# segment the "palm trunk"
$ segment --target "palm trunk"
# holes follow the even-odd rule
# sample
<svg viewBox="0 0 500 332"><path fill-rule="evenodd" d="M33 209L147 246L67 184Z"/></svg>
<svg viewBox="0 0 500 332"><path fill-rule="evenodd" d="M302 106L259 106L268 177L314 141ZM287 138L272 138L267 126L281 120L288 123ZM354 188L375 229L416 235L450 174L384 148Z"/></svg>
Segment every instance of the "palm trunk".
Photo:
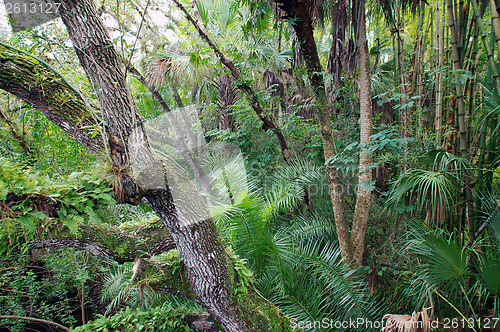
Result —
<svg viewBox="0 0 500 332"><path fill-rule="evenodd" d="M368 224L371 199L371 190L372 172L370 167L372 163L372 157L369 148L370 138L372 134L373 120L370 69L370 64L366 32L365 7L365 0L357 0L353 5L355 9L355 26L356 44L358 51L359 83L360 99L360 138L361 148L359 166L359 175L356 206L354 214L352 234L353 263L359 266L362 262L366 230Z"/></svg>

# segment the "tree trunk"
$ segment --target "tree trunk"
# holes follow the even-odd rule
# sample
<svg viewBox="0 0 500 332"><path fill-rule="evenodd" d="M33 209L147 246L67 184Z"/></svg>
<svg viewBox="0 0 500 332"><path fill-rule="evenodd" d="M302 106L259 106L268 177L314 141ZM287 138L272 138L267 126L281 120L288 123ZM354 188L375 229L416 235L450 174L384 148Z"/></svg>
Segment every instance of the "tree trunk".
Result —
<svg viewBox="0 0 500 332"><path fill-rule="evenodd" d="M323 69L320 62L314 38L312 20L306 7L303 2L287 0L281 0L276 2L284 11L289 19L293 19L293 25L307 69L310 81L313 88L320 125L320 130L325 160L327 161L326 168L338 237L340 247L343 257L350 260L352 256L349 230L344 212L343 201L343 189L338 170L332 166L328 160L333 156L335 152L329 112L328 111L323 74Z"/></svg>
<svg viewBox="0 0 500 332"><path fill-rule="evenodd" d="M0 88L22 99L30 105L36 108L51 121L65 131L77 141L102 159L105 149L101 135L93 135L100 132L100 122L97 110L87 103L80 92L47 64L43 61L14 48L0 43ZM41 77L43 81L39 82Z"/></svg>
<svg viewBox="0 0 500 332"><path fill-rule="evenodd" d="M124 68L102 23L98 17L93 1L77 0L64 0L61 5L60 12L80 61L91 83L95 88L101 104L103 119L106 123L106 139L118 186L123 196L142 197L158 214L168 229L185 264L189 282L196 296L209 312L219 321L226 331L279 331L290 329L290 323L277 308L264 299L248 285L248 295L240 301L236 288L241 289L238 272L233 267L233 258L211 218L194 219L201 214L197 211L199 198L192 188L180 188L195 196L180 196L180 204L174 205L171 188L165 185L165 177L175 180L182 179L182 175L167 167L166 163L156 159L149 145L138 111L124 77ZM92 135L79 126L87 118L78 117L90 109L78 98L68 98L68 105L56 101L56 97L80 95L66 83L44 64L36 61L30 56L13 55L15 59L6 61L11 56L0 47L0 87L17 95L41 110L52 121L71 134L82 144L91 149L102 151L101 146L92 139ZM137 180L130 177L132 157L140 157L148 167L145 175L154 180L153 187L142 188ZM52 90L44 86L31 88L32 82L28 79L39 69L48 76L45 83L53 82ZM3 73L10 71L20 73L16 79ZM17 63L32 70L21 71ZM27 64L22 61L32 62Z"/></svg>
<svg viewBox="0 0 500 332"><path fill-rule="evenodd" d="M118 228L102 223L89 222L78 225L77 232L71 234L66 227L61 228L56 226L54 230L51 230L51 239L36 240L29 245L30 249L55 248L71 247L87 251L97 256L116 261L120 263L133 261L143 256L153 256L174 248L175 244L171 235L160 220L156 220L142 224L132 228Z"/></svg>
<svg viewBox="0 0 500 332"><path fill-rule="evenodd" d="M372 163L372 157L369 151L369 142L373 131L371 83L369 54L366 36L365 0L358 0L354 2L356 44L358 52L359 82L360 100L360 142L361 148L359 166L359 175L356 206L354 214L352 236L353 263L356 265L361 265L364 251L364 245L366 230L369 219L369 215L371 199L371 191L372 171L370 167Z"/></svg>

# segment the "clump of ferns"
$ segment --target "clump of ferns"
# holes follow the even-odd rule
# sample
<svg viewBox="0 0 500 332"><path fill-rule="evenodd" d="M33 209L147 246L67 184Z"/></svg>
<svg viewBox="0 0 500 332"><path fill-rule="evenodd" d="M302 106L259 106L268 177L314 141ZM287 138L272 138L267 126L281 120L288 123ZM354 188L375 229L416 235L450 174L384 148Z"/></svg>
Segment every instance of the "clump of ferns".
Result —
<svg viewBox="0 0 500 332"><path fill-rule="evenodd" d="M117 265L108 272L103 278L103 286L101 296L101 301L107 304L105 315L111 314L119 310L121 306L129 306L133 308L141 308L146 309L153 306L159 305L165 301L164 295L156 292L149 286L150 280L146 278L138 282L132 281L132 263L125 263L121 265Z"/></svg>
<svg viewBox="0 0 500 332"><path fill-rule="evenodd" d="M126 306L133 308L139 308L144 310L161 305L164 303L169 303L174 306L189 308L202 312L205 310L193 301L176 296L168 294L161 293L155 290L151 285L154 285L157 280L155 275L146 276L137 281L132 279L134 263L130 262L114 266L103 278L103 284L101 294L101 301L107 304L105 315L109 315L114 313Z"/></svg>

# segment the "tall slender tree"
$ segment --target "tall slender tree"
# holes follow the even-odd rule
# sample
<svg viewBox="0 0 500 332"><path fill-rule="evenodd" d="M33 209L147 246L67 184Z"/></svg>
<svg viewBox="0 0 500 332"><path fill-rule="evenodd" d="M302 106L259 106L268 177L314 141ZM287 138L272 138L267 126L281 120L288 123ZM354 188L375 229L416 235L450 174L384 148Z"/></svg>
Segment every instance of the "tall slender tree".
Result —
<svg viewBox="0 0 500 332"><path fill-rule="evenodd" d="M327 173L337 229L338 240L343 256L357 265L361 265L364 249L364 243L369 214L371 195L371 158L368 147L372 130L372 109L369 54L366 36L365 9L365 2L353 2L353 12L358 59L359 73L361 135L360 139L362 148L360 161L359 180L357 195L357 201L351 234L344 212L342 197L342 185L338 170L327 162ZM331 124L331 118L327 100L322 66L320 62L313 32L314 28L312 14L316 5L315 1L305 1L301 2L280 0L275 2L286 14L285 18L292 20L293 25L308 72L309 79L313 88L317 111L319 120L325 160L329 161L335 152Z"/></svg>
<svg viewBox="0 0 500 332"><path fill-rule="evenodd" d="M357 51L358 56L360 103L360 144L361 148L359 166L359 177L356 206L354 214L352 234L352 256L353 260L356 265L361 265L364 251L364 245L366 230L369 219L369 215L371 199L372 163L372 156L369 148L370 138L373 132L373 120L371 86L370 61L366 33L365 0L356 0L353 4L353 12Z"/></svg>

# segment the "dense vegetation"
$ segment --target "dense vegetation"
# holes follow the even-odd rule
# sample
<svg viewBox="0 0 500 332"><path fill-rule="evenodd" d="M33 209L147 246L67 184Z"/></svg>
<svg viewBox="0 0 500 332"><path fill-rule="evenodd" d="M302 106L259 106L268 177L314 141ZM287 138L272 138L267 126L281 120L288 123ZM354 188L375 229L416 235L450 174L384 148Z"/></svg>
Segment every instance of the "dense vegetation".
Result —
<svg viewBox="0 0 500 332"><path fill-rule="evenodd" d="M480 331L500 330L500 43L500 3L494 0L400 1L293 1L287 0L105 1L61 0L60 18L13 34L6 25L0 32L0 328L9 331L295 331L403 331L402 323L424 322L424 331L444 329Z"/></svg>

